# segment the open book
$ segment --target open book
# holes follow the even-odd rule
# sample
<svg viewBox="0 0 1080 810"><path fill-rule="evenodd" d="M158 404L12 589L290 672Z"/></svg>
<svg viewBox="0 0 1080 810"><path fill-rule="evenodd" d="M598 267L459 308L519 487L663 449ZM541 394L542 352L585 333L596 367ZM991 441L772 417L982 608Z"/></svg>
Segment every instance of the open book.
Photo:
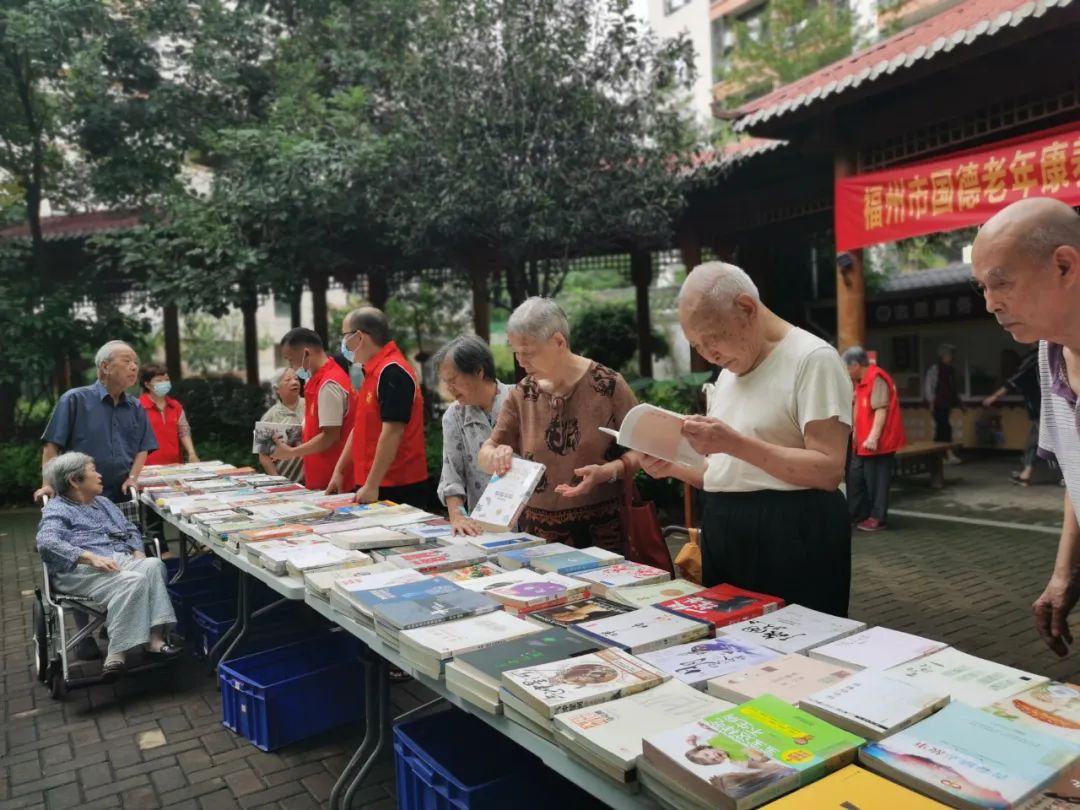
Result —
<svg viewBox="0 0 1080 810"><path fill-rule="evenodd" d="M598 428L615 438L619 445L693 470L704 471L707 465L706 458L691 447L681 433L685 416L647 404L638 404L627 413L618 431L603 427Z"/></svg>
<svg viewBox="0 0 1080 810"><path fill-rule="evenodd" d="M252 452L257 454L270 455L276 450L275 438L279 438L290 447L297 447L301 442L303 425L257 421L254 426Z"/></svg>

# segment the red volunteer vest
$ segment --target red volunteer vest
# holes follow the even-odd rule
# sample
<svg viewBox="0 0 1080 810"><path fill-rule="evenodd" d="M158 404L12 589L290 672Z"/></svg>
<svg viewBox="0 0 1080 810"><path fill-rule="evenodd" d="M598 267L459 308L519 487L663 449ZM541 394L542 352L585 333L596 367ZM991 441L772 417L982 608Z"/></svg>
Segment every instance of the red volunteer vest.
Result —
<svg viewBox="0 0 1080 810"><path fill-rule="evenodd" d="M353 455L356 482L361 485L365 484L371 469L383 424L377 394L380 375L388 365L397 364L409 374L416 386L412 409L396 456L380 484L381 487L402 486L425 481L428 477L423 420L423 401L420 387L413 369L391 340L364 367L364 380L359 393L358 415L354 432Z"/></svg>
<svg viewBox="0 0 1080 810"><path fill-rule="evenodd" d="M159 465L182 463L181 447L178 432L178 425L183 409L180 403L171 397L167 397L164 411L158 409L149 393L143 393L138 400L147 412L147 416L154 433L158 449L148 453L145 465Z"/></svg>
<svg viewBox="0 0 1080 810"><path fill-rule="evenodd" d="M855 387L854 423L855 453L861 456L873 456L893 453L907 444L895 385L891 377L879 367L870 365L863 378ZM874 411L871 406L871 394L874 382L879 377L884 379L889 388L890 396L885 423L878 444L877 450L873 452L867 450L862 444L871 432L874 420Z"/></svg>
<svg viewBox="0 0 1080 810"><path fill-rule="evenodd" d="M309 454L303 458L304 470L304 483L307 488L317 490L325 489L333 475L335 467L354 424L356 407L356 400L349 377L331 357L325 363L304 385L305 413L302 438L305 443L321 433L318 404L318 397L321 387L328 382L337 382L349 396L349 402L342 426L340 438L325 452ZM351 467L344 470L343 491L352 491L355 487Z"/></svg>

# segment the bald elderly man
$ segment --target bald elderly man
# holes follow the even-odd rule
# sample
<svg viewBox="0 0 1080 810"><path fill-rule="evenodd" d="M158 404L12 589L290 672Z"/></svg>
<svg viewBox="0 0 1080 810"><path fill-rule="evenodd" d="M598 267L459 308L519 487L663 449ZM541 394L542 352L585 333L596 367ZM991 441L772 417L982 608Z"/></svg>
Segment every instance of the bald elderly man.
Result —
<svg viewBox="0 0 1080 810"><path fill-rule="evenodd" d="M1080 216L1069 205L1046 197L1019 201L998 212L983 226L975 241L972 254L973 282L985 297L986 308L1019 343L1039 342L1039 367L1042 396L1039 443L1039 455L1057 459L1066 485L1063 526L1053 573L1043 593L1032 605L1037 629L1054 653L1065 657L1073 640L1068 619L1080 596L1080 474L1080 300Z"/></svg>

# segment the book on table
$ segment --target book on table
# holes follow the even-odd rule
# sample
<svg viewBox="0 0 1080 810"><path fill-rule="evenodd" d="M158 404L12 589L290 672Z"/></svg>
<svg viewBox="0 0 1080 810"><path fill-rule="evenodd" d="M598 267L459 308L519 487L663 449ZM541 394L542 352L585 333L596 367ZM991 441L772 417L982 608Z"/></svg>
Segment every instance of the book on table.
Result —
<svg viewBox="0 0 1080 810"><path fill-rule="evenodd" d="M633 608L596 597L592 597L561 605L529 612L526 618L539 624L569 628L573 628L586 622L612 617L632 612Z"/></svg>
<svg viewBox="0 0 1080 810"><path fill-rule="evenodd" d="M341 508L334 510L336 514L347 516L355 522L351 528L380 527L384 528L399 527L411 524L421 523L426 519L432 519L436 516L414 507L406 505L382 506L377 509L371 509L377 504L367 504Z"/></svg>
<svg viewBox="0 0 1080 810"><path fill-rule="evenodd" d="M1012 808L1030 798L1061 775L1077 758L1080 749L1066 740L1023 728L966 704L954 702L935 714L905 730L868 744L859 754L860 761L865 767L905 786L957 808Z"/></svg>
<svg viewBox="0 0 1080 810"><path fill-rule="evenodd" d="M398 634L402 631L426 627L464 618L491 613L501 609L499 603L487 596L460 589L447 592L408 598L399 598L383 601L373 606L372 611L376 626L391 634Z"/></svg>
<svg viewBox="0 0 1080 810"><path fill-rule="evenodd" d="M487 557L482 551L468 546L447 546L432 550L407 551L392 557L391 562L402 568L410 568L425 573L435 573L485 562Z"/></svg>
<svg viewBox="0 0 1080 810"><path fill-rule="evenodd" d="M1080 805L1080 758L1069 766L1052 782L1040 789L1026 801L1019 806L1017 810L1073 810Z"/></svg>
<svg viewBox="0 0 1080 810"><path fill-rule="evenodd" d="M808 654L812 658L850 668L865 669L886 669L918 659L945 649L947 644L885 627L873 627L810 650Z"/></svg>
<svg viewBox="0 0 1080 810"><path fill-rule="evenodd" d="M688 617L709 622L715 629L772 613L784 607L784 601L780 598L743 589L724 583L686 595L659 602L654 607Z"/></svg>
<svg viewBox="0 0 1080 810"><path fill-rule="evenodd" d="M771 694L795 706L803 698L850 677L855 671L812 659L798 654L779 655L775 658L759 665L737 671L709 680L707 684L708 692L717 697L739 704L766 694Z"/></svg>
<svg viewBox="0 0 1080 810"><path fill-rule="evenodd" d="M501 688L499 698L499 705L507 719L525 728L534 734L554 744L556 743L552 718L538 711L528 703L506 689Z"/></svg>
<svg viewBox="0 0 1080 810"><path fill-rule="evenodd" d="M521 568L530 568L535 559L556 554L573 552L574 548L565 544L556 542L554 543L547 543L527 548L500 552L497 557L498 564L508 570L515 570Z"/></svg>
<svg viewBox="0 0 1080 810"><path fill-rule="evenodd" d="M256 518L279 520L285 521L324 516L331 511L315 505L296 501L284 501L247 505L243 509Z"/></svg>
<svg viewBox="0 0 1080 810"><path fill-rule="evenodd" d="M458 569L448 572L444 572L438 575L455 580L464 588L478 592L486 592L502 587L524 582L541 581L544 576L528 569L520 569L512 571L499 571L490 576L475 578L471 577L463 579L458 579L452 576L455 572L469 569Z"/></svg>
<svg viewBox="0 0 1080 810"><path fill-rule="evenodd" d="M639 658L695 689L704 690L709 680L778 658L781 654L762 646L748 642L720 638L706 638L651 652L640 653Z"/></svg>
<svg viewBox="0 0 1080 810"><path fill-rule="evenodd" d="M638 772L680 798L682 806L717 808L752 808L778 797L853 762L863 739L833 726L770 695L765 695L738 706L645 738Z"/></svg>
<svg viewBox="0 0 1080 810"><path fill-rule="evenodd" d="M712 629L708 623L688 618L653 608L640 608L630 612L607 618L583 622L575 626L576 631L621 648L633 654L643 653L674 646L708 637Z"/></svg>
<svg viewBox="0 0 1080 810"><path fill-rule="evenodd" d="M545 464L514 457L509 471L502 475L493 475L471 512L470 518L484 527L493 531L513 530L516 526L519 517L544 475Z"/></svg>
<svg viewBox="0 0 1080 810"><path fill-rule="evenodd" d="M608 596L610 590L619 587L639 587L651 584L667 582L671 580L671 574L665 570L642 564L624 560L611 565L576 573L575 577L589 584L591 594L599 596Z"/></svg>
<svg viewBox="0 0 1080 810"><path fill-rule="evenodd" d="M589 585L579 580L555 574L545 574L535 579L484 589L486 593L504 605L507 610L517 613L522 613L554 606L560 606L572 601L579 600L589 595Z"/></svg>
<svg viewBox="0 0 1080 810"><path fill-rule="evenodd" d="M531 623L497 610L435 625L402 630L399 634L399 647L403 655L426 674L435 679L441 678L444 662L463 654L491 648L534 634L537 630ZM469 598L478 599L487 598L482 595L465 591ZM389 610L394 605L386 605Z"/></svg>
<svg viewBox="0 0 1080 810"><path fill-rule="evenodd" d="M424 551L432 551L448 547L442 538L422 539L414 545L389 547L370 549L371 556L377 560L393 562L399 555Z"/></svg>
<svg viewBox="0 0 1080 810"><path fill-rule="evenodd" d="M692 448L681 432L686 416L648 404L639 404L628 410L618 431L604 427L598 429L615 438L619 445L672 463L689 470L704 472L708 462L705 457Z"/></svg>
<svg viewBox="0 0 1080 810"><path fill-rule="evenodd" d="M427 575L420 575L422 579L394 584L376 588L350 589L347 593L353 603L360 621L366 625L374 627L374 610L376 606L399 600L417 600L440 596L463 591L460 587L454 583Z"/></svg>
<svg viewBox="0 0 1080 810"><path fill-rule="evenodd" d="M458 583L486 579L506 572L497 565L490 562L484 562L440 572L439 576Z"/></svg>
<svg viewBox="0 0 1080 810"><path fill-rule="evenodd" d="M658 603L686 596L704 590L703 586L684 579L675 579L656 583L649 585L640 585L610 588L607 594L608 599L634 608L654 606Z"/></svg>
<svg viewBox="0 0 1080 810"><path fill-rule="evenodd" d="M962 702L972 706L981 707L1047 682L1048 678L1023 671L965 653L950 647L930 655L887 670L892 675L921 687L928 691L943 691L948 693L954 702Z"/></svg>
<svg viewBox="0 0 1080 810"><path fill-rule="evenodd" d="M812 648L863 630L866 625L858 621L834 616L798 605L793 604L759 617L723 627L716 631L727 637L734 637L758 643L784 653L802 653Z"/></svg>
<svg viewBox="0 0 1080 810"><path fill-rule="evenodd" d="M438 538L453 535L453 526L444 518L433 517L416 522L393 524L402 531L414 534L426 539Z"/></svg>
<svg viewBox="0 0 1080 810"><path fill-rule="evenodd" d="M595 652L560 661L534 665L502 672L501 686L544 717L550 718L557 714L648 689L658 685L668 679L667 675L619 649L605 648Z"/></svg>
<svg viewBox="0 0 1080 810"><path fill-rule="evenodd" d="M306 534L287 538L247 544L245 548L251 561L258 564L271 573L278 576L284 576L287 572L287 562L290 555L302 549L317 547L331 547L324 538L313 534Z"/></svg>
<svg viewBox="0 0 1080 810"><path fill-rule="evenodd" d="M401 570L387 563L374 563L356 568L349 568L309 571L304 573L304 579L306 590L315 596L325 601L329 599L330 592L335 582L359 576L369 576L389 572L396 572Z"/></svg>
<svg viewBox="0 0 1080 810"><path fill-rule="evenodd" d="M918 686L895 678L879 670L865 670L808 696L800 701L799 707L831 723L873 741L902 730L926 718L949 703L949 695L942 691L928 692Z"/></svg>
<svg viewBox="0 0 1080 810"><path fill-rule="evenodd" d="M1019 727L1031 729L1073 741L1080 747L1080 686L1059 682L1047 682L1033 687L985 706L984 710Z"/></svg>
<svg viewBox="0 0 1080 810"><path fill-rule="evenodd" d="M330 543L343 549L356 550L368 550L394 547L415 546L421 542L421 537L392 528L376 527L366 527L357 529L334 531L324 534Z"/></svg>
<svg viewBox="0 0 1080 810"><path fill-rule="evenodd" d="M856 765L848 765L842 769L796 791L780 798L769 804L769 810L905 810L945 810L947 806L901 786Z"/></svg>
<svg viewBox="0 0 1080 810"><path fill-rule="evenodd" d="M463 543L481 550L491 558L496 557L501 553L538 547L546 543L543 539L529 534L517 532L497 532L490 531L474 536L466 536L459 538Z"/></svg>
<svg viewBox="0 0 1080 810"><path fill-rule="evenodd" d="M359 572L353 576L333 580L330 596L331 605L338 609L343 609L347 616L371 622L371 605L358 599L360 594L369 590L379 592L380 598L375 599L372 604L377 604L386 593L387 589L395 585L430 581L435 578L410 570L396 569L384 573L365 575Z"/></svg>
<svg viewBox="0 0 1080 810"><path fill-rule="evenodd" d="M591 570L621 562L624 558L620 555L597 547L590 547L569 552L539 557L532 560L530 567L534 570L544 573L556 573L564 575L570 575L583 571Z"/></svg>
<svg viewBox="0 0 1080 810"><path fill-rule="evenodd" d="M284 557L287 573L292 576L303 577L306 572L323 569L357 568L373 564L372 558L363 552L342 549L328 542L314 544L308 547L285 553Z"/></svg>

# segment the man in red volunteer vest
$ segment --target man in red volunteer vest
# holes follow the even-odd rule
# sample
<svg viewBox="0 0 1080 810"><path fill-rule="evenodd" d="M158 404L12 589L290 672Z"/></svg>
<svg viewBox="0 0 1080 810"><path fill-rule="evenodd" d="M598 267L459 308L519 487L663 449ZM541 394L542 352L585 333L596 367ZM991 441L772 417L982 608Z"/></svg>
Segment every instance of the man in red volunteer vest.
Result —
<svg viewBox="0 0 1080 810"><path fill-rule="evenodd" d="M305 407L302 442L298 447L291 448L280 442L271 457L276 460L303 457L305 486L311 489L327 489L353 426L356 408L354 392L348 376L337 363L327 355L322 338L311 329L299 327L289 331L281 340L282 357L304 384ZM352 476L348 474L342 483L348 490L353 487Z"/></svg>
<svg viewBox="0 0 1080 810"><path fill-rule="evenodd" d="M387 320L382 311L366 306L350 312L343 321L341 351L347 359L363 364L364 379L358 395L357 414L351 437L339 459L332 488L344 491L349 487L339 482L352 472L360 488L356 495L358 504L385 499L426 509L428 498L428 475L424 435L422 394L414 370L390 338Z"/></svg>
<svg viewBox="0 0 1080 810"><path fill-rule="evenodd" d="M860 531L876 531L886 528L889 490L895 452L905 445L906 441L895 383L886 372L871 362L868 353L862 348L857 346L844 351L843 358L854 385L853 454L848 474L848 498L851 517Z"/></svg>

